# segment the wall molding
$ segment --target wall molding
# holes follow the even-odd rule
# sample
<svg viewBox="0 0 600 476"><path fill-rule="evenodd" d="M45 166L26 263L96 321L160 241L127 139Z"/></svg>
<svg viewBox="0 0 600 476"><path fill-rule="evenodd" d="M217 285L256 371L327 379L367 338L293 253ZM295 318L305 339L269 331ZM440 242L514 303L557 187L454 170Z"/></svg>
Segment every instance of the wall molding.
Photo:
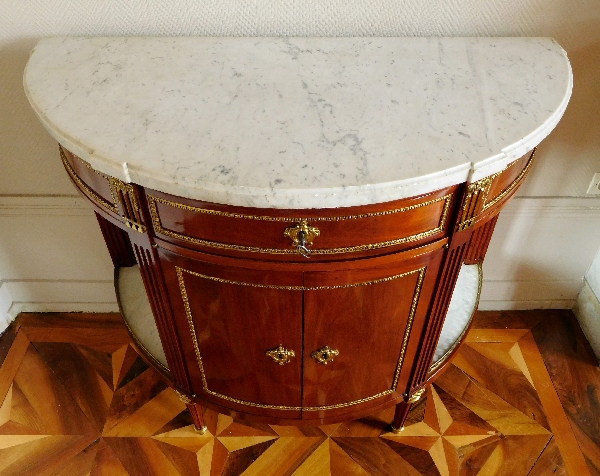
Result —
<svg viewBox="0 0 600 476"><path fill-rule="evenodd" d="M0 217L29 216L47 216L51 215L64 216L88 216L93 212L85 200L78 196L74 195L0 195Z"/></svg>
<svg viewBox="0 0 600 476"><path fill-rule="evenodd" d="M516 196L504 207L501 213L502 217L515 215L528 216L537 216L540 214L551 215L554 217L570 217L574 215L579 216L600 215L600 197L546 197Z"/></svg>
<svg viewBox="0 0 600 476"><path fill-rule="evenodd" d="M0 332L21 312L118 312L112 280L79 280L61 276L56 279L28 279L23 275L17 280L3 275L0 279ZM496 280L486 277L486 266L502 266L501 262L492 258L484 263L484 280L479 309L485 310L532 309L557 308L569 309L574 306L582 284L583 275L578 279L534 280ZM556 223L556 231L569 226L569 220L575 219L600 223L600 198L578 197L515 197L503 210L501 219L505 221L518 219L533 223L541 217ZM31 224L38 220L51 218L58 228L63 226L60 221L63 217L72 221L71 217L93 217L93 212L81 197L69 195L0 195L0 227L15 224L14 218L28 218L20 222ZM100 252L93 247L88 252L96 254ZM23 243L23 252L27 252L27 243ZM82 227L90 221L80 220ZM56 247L63 243L51 243ZM510 242L502 245L510 247Z"/></svg>
<svg viewBox="0 0 600 476"><path fill-rule="evenodd" d="M499 280L485 279L485 262L484 264L484 278L479 306L479 310L514 310L537 309L572 309L577 295L582 287L582 280Z"/></svg>

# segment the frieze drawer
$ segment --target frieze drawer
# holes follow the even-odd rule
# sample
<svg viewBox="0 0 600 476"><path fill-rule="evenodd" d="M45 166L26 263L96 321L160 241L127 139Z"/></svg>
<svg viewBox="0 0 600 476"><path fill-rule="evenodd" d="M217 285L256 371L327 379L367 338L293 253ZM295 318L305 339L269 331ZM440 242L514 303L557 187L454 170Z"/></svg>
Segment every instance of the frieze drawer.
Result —
<svg viewBox="0 0 600 476"><path fill-rule="evenodd" d="M154 229L157 237L183 246L202 249L211 252L225 253L248 257L253 253L261 254L268 259L278 258L305 259L334 259L339 256L401 250L442 238L448 234L449 218L458 186L454 186L415 198L400 200L382 205L342 208L325 210L321 209L305 210L257 209L242 207L221 206L216 204L187 200L151 190L145 190Z"/></svg>

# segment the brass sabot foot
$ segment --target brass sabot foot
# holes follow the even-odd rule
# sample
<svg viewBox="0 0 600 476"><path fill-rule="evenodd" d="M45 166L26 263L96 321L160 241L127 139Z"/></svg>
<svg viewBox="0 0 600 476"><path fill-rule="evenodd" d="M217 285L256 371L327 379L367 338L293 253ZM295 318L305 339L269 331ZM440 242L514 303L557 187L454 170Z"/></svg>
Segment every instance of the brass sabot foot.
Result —
<svg viewBox="0 0 600 476"><path fill-rule="evenodd" d="M205 434L207 430L207 426L200 427L196 427L194 424L194 428L195 432L201 435Z"/></svg>

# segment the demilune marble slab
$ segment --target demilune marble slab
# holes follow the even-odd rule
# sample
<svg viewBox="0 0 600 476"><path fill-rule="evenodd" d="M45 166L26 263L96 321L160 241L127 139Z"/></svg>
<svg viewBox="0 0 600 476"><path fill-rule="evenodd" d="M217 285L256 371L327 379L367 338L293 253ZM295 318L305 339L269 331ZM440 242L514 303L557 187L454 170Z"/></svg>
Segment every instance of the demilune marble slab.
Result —
<svg viewBox="0 0 600 476"><path fill-rule="evenodd" d="M546 38L219 38L62 37L42 39L33 51L24 75L25 91L34 109L53 138L99 170L123 180L185 197L232 205L277 208L327 208L378 203L412 196L495 173L537 145L555 126L566 108L572 88L572 73L566 54L554 40Z"/></svg>

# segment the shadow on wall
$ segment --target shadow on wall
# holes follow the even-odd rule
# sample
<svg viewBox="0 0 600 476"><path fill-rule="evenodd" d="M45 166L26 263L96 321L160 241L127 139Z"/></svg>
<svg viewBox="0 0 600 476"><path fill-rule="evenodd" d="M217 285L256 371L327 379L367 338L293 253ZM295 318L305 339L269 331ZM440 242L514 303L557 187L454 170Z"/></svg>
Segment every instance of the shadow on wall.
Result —
<svg viewBox="0 0 600 476"><path fill-rule="evenodd" d="M0 176L0 195L53 195L60 194L75 195L76 193L62 170L62 166L57 158L56 143L45 130L33 112L25 95L23 87L23 73L31 51L40 38L23 38L0 47L0 161L2 165L2 172Z"/></svg>
<svg viewBox="0 0 600 476"><path fill-rule="evenodd" d="M569 59L573 68L574 84L572 97L563 118L556 128L538 149L538 161L528 180L524 185L519 195L538 196L584 196L594 173L600 171L598 160L600 153L600 116L598 112L600 108L600 40L568 52Z"/></svg>

